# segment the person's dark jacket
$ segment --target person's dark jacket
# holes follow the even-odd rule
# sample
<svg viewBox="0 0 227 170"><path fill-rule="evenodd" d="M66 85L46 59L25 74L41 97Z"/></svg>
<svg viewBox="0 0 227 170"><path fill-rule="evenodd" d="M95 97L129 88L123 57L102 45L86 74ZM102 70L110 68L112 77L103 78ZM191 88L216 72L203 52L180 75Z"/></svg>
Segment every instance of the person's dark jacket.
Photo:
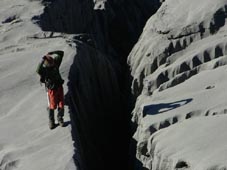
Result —
<svg viewBox="0 0 227 170"><path fill-rule="evenodd" d="M56 89L61 86L64 82L64 81L61 76L59 70L59 68L61 64L64 53L63 51L55 51L47 53L52 56L53 54L54 64L52 67L46 67L44 64L44 60L41 61L38 66L36 72L40 75L40 79L41 83L45 83L46 87L49 89Z"/></svg>

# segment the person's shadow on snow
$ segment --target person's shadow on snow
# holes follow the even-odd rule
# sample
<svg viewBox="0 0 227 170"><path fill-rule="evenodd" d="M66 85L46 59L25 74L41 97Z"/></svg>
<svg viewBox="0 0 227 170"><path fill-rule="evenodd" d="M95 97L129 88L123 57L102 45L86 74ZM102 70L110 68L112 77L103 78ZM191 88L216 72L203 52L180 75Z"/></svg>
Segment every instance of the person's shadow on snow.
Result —
<svg viewBox="0 0 227 170"><path fill-rule="evenodd" d="M63 125L63 127L66 127L71 124L71 121L65 121Z"/></svg>
<svg viewBox="0 0 227 170"><path fill-rule="evenodd" d="M154 115L163 113L177 108L187 104L191 102L193 99L189 98L191 99L186 99L170 103L164 103L154 104L148 105L143 107L143 117L147 115Z"/></svg>

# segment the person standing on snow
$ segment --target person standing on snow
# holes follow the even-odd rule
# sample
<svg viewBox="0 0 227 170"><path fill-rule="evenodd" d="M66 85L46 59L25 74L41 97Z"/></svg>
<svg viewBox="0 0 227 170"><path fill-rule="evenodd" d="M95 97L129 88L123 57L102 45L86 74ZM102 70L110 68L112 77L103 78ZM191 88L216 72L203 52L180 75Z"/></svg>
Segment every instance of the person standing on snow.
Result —
<svg viewBox="0 0 227 170"><path fill-rule="evenodd" d="M61 64L64 53L63 51L52 51L47 54L43 57L41 62L39 64L36 71L40 76L40 81L41 83L45 83L45 86L47 90L48 96L48 101L49 107L48 105L49 122L49 126L50 130L55 128L54 109L58 109L57 119L60 126L64 127L64 122L63 118L64 114L64 98L63 85L64 81L61 76L59 70L59 68Z"/></svg>

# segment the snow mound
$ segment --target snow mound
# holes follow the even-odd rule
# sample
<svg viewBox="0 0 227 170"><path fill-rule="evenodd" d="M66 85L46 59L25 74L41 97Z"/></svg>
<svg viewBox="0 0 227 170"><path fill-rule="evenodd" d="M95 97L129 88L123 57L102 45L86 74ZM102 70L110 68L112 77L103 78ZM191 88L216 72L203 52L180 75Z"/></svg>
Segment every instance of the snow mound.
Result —
<svg viewBox="0 0 227 170"><path fill-rule="evenodd" d="M182 169L205 170L209 170L213 169L217 170L226 169L227 165L226 159L227 159L226 131L227 125L226 126L227 116L219 116L202 118L198 118L180 123L170 127L162 130L152 136L149 140L148 152L147 155L151 156L153 164L152 165L152 169L158 170L163 169ZM168 136L168 138L165 137Z"/></svg>

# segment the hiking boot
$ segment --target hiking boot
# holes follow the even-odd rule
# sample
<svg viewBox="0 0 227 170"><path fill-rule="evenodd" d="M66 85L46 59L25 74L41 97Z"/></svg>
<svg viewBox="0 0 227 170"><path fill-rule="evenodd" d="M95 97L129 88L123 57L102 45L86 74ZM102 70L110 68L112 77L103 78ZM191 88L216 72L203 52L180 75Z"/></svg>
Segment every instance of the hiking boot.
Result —
<svg viewBox="0 0 227 170"><path fill-rule="evenodd" d="M63 118L58 118L58 120L59 126L64 127L64 122Z"/></svg>
<svg viewBox="0 0 227 170"><path fill-rule="evenodd" d="M58 113L57 117L59 125L59 126L64 127L64 122L63 118L64 114L64 108L58 108Z"/></svg>
<svg viewBox="0 0 227 170"><path fill-rule="evenodd" d="M49 127L51 130L55 128L55 123L53 121L49 121Z"/></svg>

